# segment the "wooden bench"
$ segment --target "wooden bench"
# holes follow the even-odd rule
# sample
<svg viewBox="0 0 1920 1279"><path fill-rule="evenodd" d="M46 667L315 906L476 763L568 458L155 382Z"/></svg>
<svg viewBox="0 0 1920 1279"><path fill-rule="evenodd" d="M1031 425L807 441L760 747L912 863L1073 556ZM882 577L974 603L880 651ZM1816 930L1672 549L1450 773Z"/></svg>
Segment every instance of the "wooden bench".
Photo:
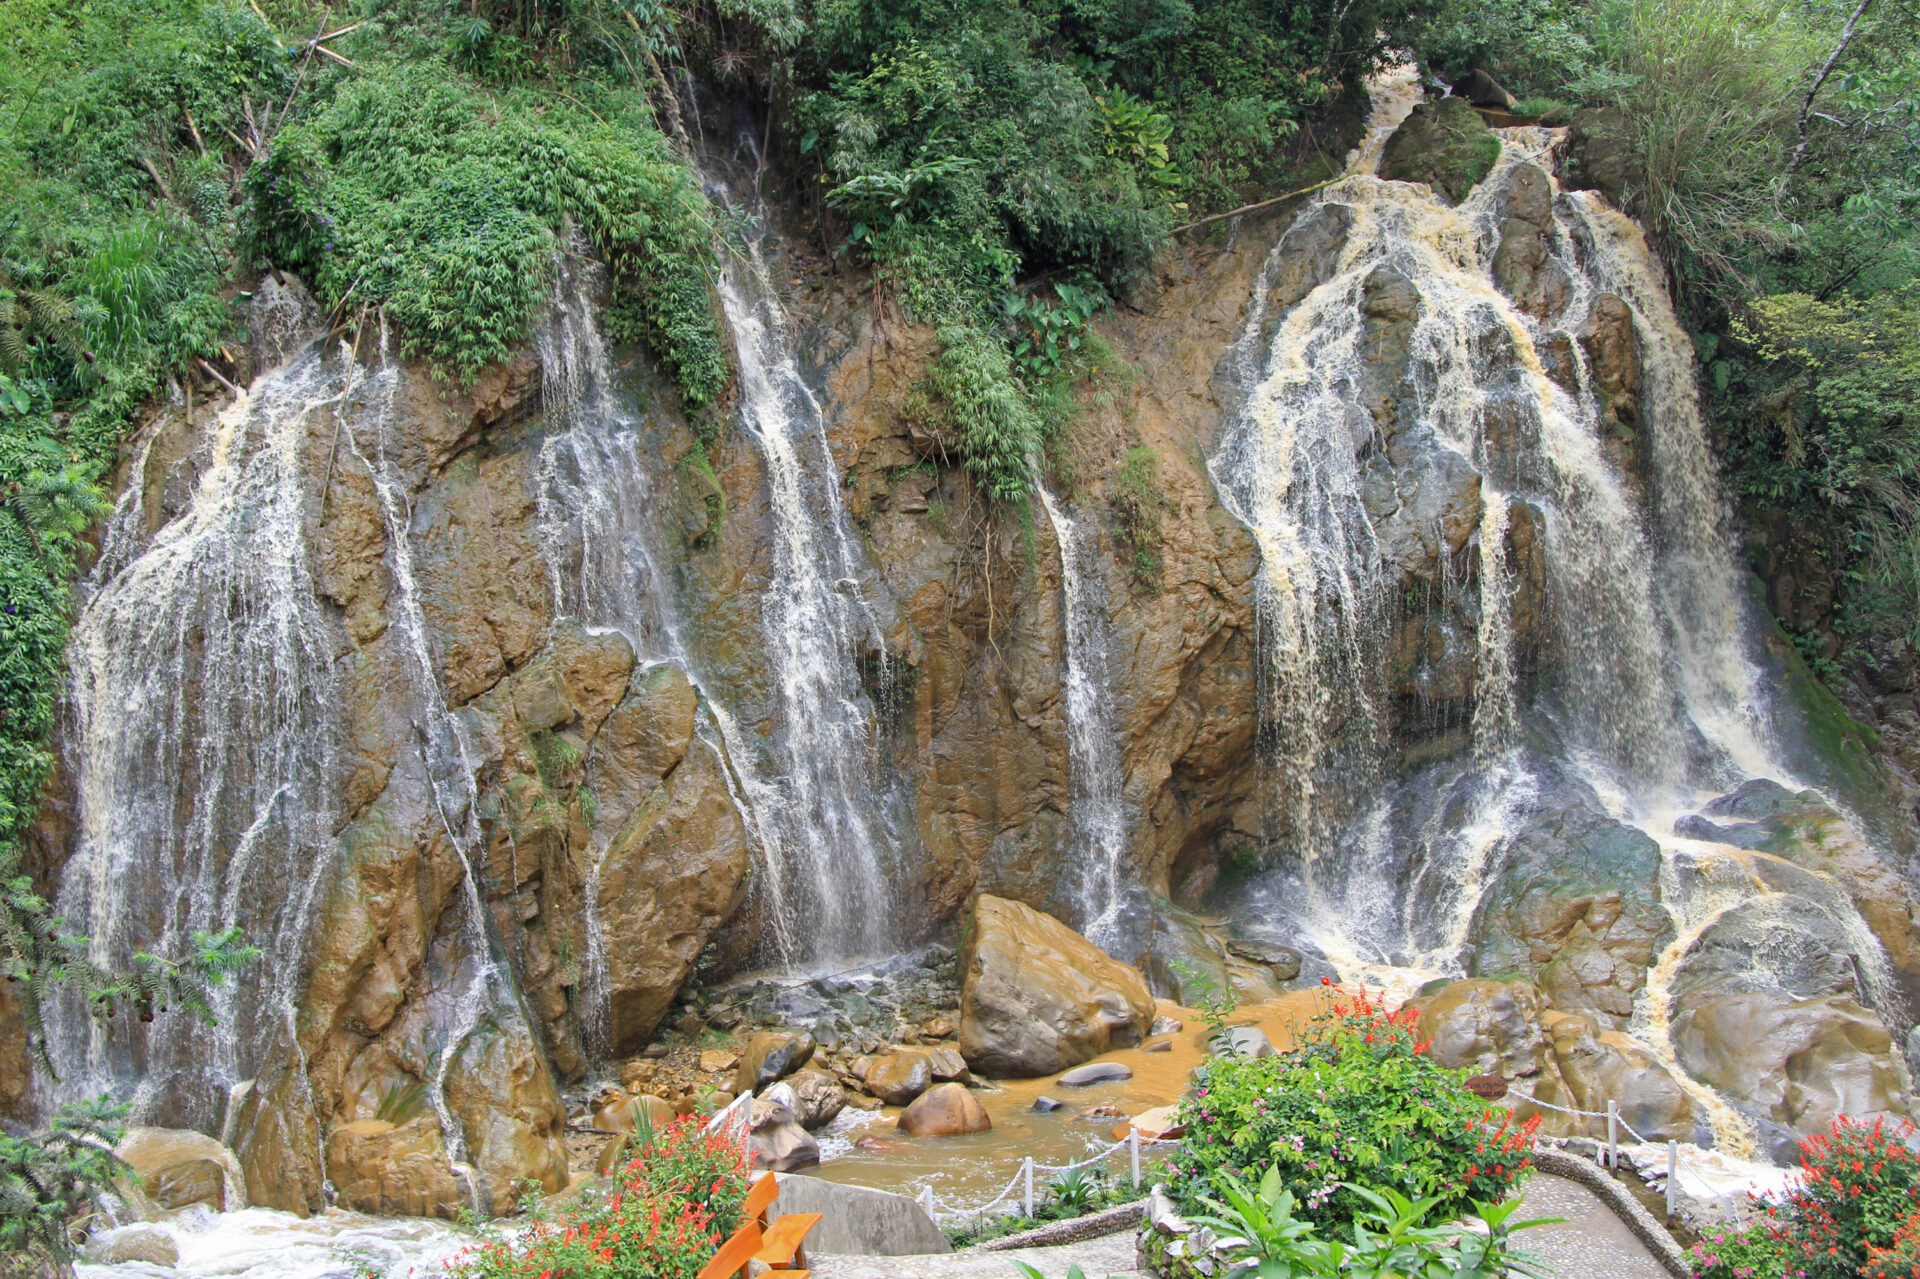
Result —
<svg viewBox="0 0 1920 1279"><path fill-rule="evenodd" d="M751 1261L780 1272L780 1279L809 1279L803 1245L806 1234L823 1218L819 1213L783 1214L768 1223L767 1214L779 1191L775 1176L769 1172L753 1185L742 1203L741 1224L702 1269L697 1279L728 1279L745 1273Z"/></svg>

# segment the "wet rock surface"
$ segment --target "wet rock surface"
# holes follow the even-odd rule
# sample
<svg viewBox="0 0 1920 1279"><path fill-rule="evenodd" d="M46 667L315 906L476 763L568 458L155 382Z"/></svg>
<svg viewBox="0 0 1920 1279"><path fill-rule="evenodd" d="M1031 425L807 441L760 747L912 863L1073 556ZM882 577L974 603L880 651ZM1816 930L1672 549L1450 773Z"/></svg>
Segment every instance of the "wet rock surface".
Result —
<svg viewBox="0 0 1920 1279"><path fill-rule="evenodd" d="M972 1068L990 1076L1027 1077L1056 1073L1112 1048L1138 1045L1155 1015L1155 1004L1139 972L1110 958L1055 919L1018 902L983 895L976 900L960 958L964 978L958 1048Z"/></svg>
<svg viewBox="0 0 1920 1279"><path fill-rule="evenodd" d="M1487 175L1499 153L1499 141L1465 98L1447 97L1418 105L1387 143L1380 170L1381 176L1394 181L1425 182L1451 204L1458 204Z"/></svg>

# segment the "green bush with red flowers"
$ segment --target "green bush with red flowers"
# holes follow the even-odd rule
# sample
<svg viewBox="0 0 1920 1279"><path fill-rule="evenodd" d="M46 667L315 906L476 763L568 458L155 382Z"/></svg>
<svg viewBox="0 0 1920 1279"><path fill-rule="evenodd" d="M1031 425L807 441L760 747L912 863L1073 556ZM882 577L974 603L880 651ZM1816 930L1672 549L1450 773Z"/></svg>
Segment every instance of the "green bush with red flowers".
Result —
<svg viewBox="0 0 1920 1279"><path fill-rule="evenodd" d="M638 1155L615 1174L609 1187L589 1192L552 1220L537 1222L517 1236L489 1241L464 1251L448 1265L450 1279L692 1279L737 1225L747 1186L744 1149L723 1135L704 1131L696 1118L680 1120L644 1142Z"/></svg>
<svg viewBox="0 0 1920 1279"><path fill-rule="evenodd" d="M1748 1227L1704 1239L1692 1251L1697 1279L1920 1279L1920 1155L1911 1144L1918 1131L1912 1121L1866 1123L1843 1116L1835 1120L1827 1133L1801 1141L1802 1176L1784 1202L1768 1205L1762 1218Z"/></svg>
<svg viewBox="0 0 1920 1279"><path fill-rule="evenodd" d="M1297 1048L1269 1058L1225 1056L1204 1064L1195 1075L1195 1088L1179 1114L1188 1134L1170 1169L1169 1186L1185 1211L1198 1210L1205 1196L1217 1195L1222 1173L1256 1183L1273 1166L1308 1216L1325 1228L1342 1227L1370 1205L1344 1183L1394 1190L1413 1198L1439 1197L1442 1217L1471 1211L1473 1202L1498 1203L1527 1176L1537 1118L1521 1125L1463 1088L1461 1073L1437 1065L1415 1033L1413 1012L1390 1012L1363 991L1342 999L1306 1029Z"/></svg>

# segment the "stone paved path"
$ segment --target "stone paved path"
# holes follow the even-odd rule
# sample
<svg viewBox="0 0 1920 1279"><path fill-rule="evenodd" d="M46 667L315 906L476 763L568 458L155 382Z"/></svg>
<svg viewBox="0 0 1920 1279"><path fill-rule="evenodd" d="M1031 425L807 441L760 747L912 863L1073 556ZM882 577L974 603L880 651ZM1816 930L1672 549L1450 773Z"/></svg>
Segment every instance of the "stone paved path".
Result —
<svg viewBox="0 0 1920 1279"><path fill-rule="evenodd" d="M1522 1238L1558 1279L1672 1279L1653 1255L1593 1193L1569 1179L1537 1173L1531 1178L1518 1219L1558 1217L1565 1223L1529 1231ZM900 1257L810 1256L814 1279L1020 1279L1012 1263L1017 1259L1036 1266L1047 1279L1065 1279L1069 1266L1078 1264L1088 1279L1134 1279L1134 1234L1130 1231L1058 1247Z"/></svg>
<svg viewBox="0 0 1920 1279"><path fill-rule="evenodd" d="M1530 1179L1516 1220L1550 1217L1566 1219L1563 1224L1529 1230L1521 1236L1527 1247L1541 1255L1547 1267L1560 1279L1673 1279L1653 1254L1595 1194L1572 1180L1536 1172Z"/></svg>

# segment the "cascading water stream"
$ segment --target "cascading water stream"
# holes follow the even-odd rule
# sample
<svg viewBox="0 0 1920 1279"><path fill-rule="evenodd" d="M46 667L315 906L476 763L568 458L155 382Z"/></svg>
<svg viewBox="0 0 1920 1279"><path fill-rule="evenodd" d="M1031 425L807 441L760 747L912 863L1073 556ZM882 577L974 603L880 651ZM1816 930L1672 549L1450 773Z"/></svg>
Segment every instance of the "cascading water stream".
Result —
<svg viewBox="0 0 1920 1279"><path fill-rule="evenodd" d="M1552 135L1537 129L1505 130L1495 168L1456 209L1420 186L1375 177L1386 138L1415 102L1409 68L1387 78L1369 134L1344 177L1302 210L1263 271L1235 357L1246 399L1209 461L1222 501L1249 527L1262 553L1256 596L1263 754L1281 869L1264 881L1253 911L1316 945L1343 976L1411 992L1428 978L1458 975L1489 876L1550 787L1583 787L1614 819L1646 831L1662 848L1662 902L1678 937L1656 960L1633 1024L1668 1061L1666 986L1688 945L1725 909L1766 890L1753 874L1680 877L1674 867L1701 853L1673 835L1673 821L1748 776L1795 782L1772 750L1719 490L1693 381L1692 349L1671 310L1657 265L1635 225L1587 193L1560 193L1548 175ZM1420 608L1472 644L1468 758L1448 769L1403 770L1389 758L1394 629ZM1646 445L1644 496L1623 471L1588 337L1610 316L1625 321L1638 352ZM1524 307L1495 282L1495 260L1520 183L1537 183L1539 231L1561 288ZM1295 233L1320 234L1338 226L1339 248L1317 283L1276 316L1266 302ZM1516 616L1521 535L1542 559L1547 605L1535 605L1532 692L1522 699ZM1884 987L1885 955L1837 887L1824 904L1863 950L1867 984ZM1721 1101L1699 1098L1737 1146L1740 1122ZM1401 600L1404 582L1432 582L1425 598Z"/></svg>
<svg viewBox="0 0 1920 1279"><path fill-rule="evenodd" d="M1056 500L1035 467L1033 482L1059 546L1064 610L1065 704L1069 745L1072 830L1077 846L1075 860L1080 876L1081 933L1112 953L1122 946L1121 923L1129 892L1129 818L1124 796L1122 748L1111 688L1111 625L1103 605L1098 544Z"/></svg>
<svg viewBox="0 0 1920 1279"><path fill-rule="evenodd" d="M877 771L874 711L856 660L863 649L885 663L886 640L860 586L861 564L840 492L840 473L827 441L823 409L800 371L791 324L764 260L766 211L755 199L745 210L751 231L723 263L717 289L736 344L741 424L758 447L766 477L773 568L760 607L771 692L772 749L758 821L765 863L762 885L784 959L790 963L885 952L893 943L892 848ZM724 182L709 181L720 202L734 208L736 196Z"/></svg>
<svg viewBox="0 0 1920 1279"><path fill-rule="evenodd" d="M314 346L222 410L186 509L149 535L142 483L128 485L77 619L69 651L73 695L66 748L77 798L77 832L57 901L58 912L90 937L89 958L103 966L123 967L136 949L169 956L187 952L193 934L239 926L264 954L244 994L230 987L216 994L217 1025L210 1029L178 1016L110 1035L71 1000L58 1010L50 1048L67 1095L131 1086L140 1122L217 1125L229 1086L248 1075L275 1036L291 1036L306 950L334 858L332 797L338 762L331 673L343 640L319 607L307 536L309 434L314 414L338 407L350 386L350 371Z"/></svg>

